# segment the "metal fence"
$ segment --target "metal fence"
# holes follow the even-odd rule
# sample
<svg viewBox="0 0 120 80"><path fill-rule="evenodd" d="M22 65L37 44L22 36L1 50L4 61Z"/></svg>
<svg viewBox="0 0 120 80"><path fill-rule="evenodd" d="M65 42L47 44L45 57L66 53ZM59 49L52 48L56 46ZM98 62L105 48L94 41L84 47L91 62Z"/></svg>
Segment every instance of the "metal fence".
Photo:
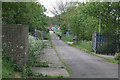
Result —
<svg viewBox="0 0 120 80"><path fill-rule="evenodd" d="M92 38L92 48L95 53L102 54L113 55L117 52L120 52L120 40L118 36L116 35L105 33L101 35L97 34L98 33L93 33Z"/></svg>

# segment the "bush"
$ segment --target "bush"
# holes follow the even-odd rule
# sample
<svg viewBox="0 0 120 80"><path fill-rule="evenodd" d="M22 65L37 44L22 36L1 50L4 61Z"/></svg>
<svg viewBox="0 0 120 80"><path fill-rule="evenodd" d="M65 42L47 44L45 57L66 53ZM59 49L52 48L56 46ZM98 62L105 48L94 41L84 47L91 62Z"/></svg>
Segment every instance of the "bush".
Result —
<svg viewBox="0 0 120 80"><path fill-rule="evenodd" d="M38 39L39 40L35 40L35 38L33 36L29 35L29 48L28 46L29 52L29 59L28 64L31 65L32 65L35 60L41 53L41 49L44 48L44 44L43 41Z"/></svg>
<svg viewBox="0 0 120 80"><path fill-rule="evenodd" d="M120 60L120 53L116 53L114 57L115 60Z"/></svg>
<svg viewBox="0 0 120 80"><path fill-rule="evenodd" d="M62 38L65 42L69 41L73 41L73 37L75 37L73 35L69 35L69 37L66 36L66 34L62 34Z"/></svg>
<svg viewBox="0 0 120 80"><path fill-rule="evenodd" d="M29 35L29 55L31 52L31 54L37 51L42 49L43 47L43 41L38 39L39 40L35 40L35 38L33 36Z"/></svg>

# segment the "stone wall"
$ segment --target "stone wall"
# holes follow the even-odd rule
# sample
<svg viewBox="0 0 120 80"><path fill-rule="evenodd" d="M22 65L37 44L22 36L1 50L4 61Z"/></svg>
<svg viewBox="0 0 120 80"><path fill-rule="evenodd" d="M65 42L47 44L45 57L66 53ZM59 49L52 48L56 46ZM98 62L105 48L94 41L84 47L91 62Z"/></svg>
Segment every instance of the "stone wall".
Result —
<svg viewBox="0 0 120 80"><path fill-rule="evenodd" d="M3 54L5 54L12 57L14 60L15 58L15 60L19 66L23 67L27 62L28 54L28 36L29 30L28 26L22 25L18 24L20 25L10 24L8 25L2 25L2 36L3 50Z"/></svg>

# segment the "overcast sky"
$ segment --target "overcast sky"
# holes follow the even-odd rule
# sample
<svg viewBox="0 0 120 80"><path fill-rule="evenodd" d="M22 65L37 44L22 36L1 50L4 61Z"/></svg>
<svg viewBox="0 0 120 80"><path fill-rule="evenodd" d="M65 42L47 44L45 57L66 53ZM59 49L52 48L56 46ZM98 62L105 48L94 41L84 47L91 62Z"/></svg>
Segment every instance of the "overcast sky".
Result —
<svg viewBox="0 0 120 80"><path fill-rule="evenodd" d="M44 6L47 10L47 12L45 14L50 17L53 17L54 15L48 11L53 7L51 6L55 6L58 1L59 3L59 0L38 0L43 6L44 4ZM63 2L68 1L68 2L71 1L76 1L74 0L62 0ZM84 1L86 0L77 0L80 2Z"/></svg>

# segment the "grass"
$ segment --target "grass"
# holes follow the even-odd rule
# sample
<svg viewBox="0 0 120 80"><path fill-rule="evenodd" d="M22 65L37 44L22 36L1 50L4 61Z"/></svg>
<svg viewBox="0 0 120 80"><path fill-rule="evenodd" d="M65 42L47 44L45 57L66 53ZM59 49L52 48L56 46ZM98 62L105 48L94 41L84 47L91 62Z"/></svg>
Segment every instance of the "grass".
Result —
<svg viewBox="0 0 120 80"><path fill-rule="evenodd" d="M41 73L38 74L34 77L41 78L68 78L70 77L60 76L54 76L44 75Z"/></svg>
<svg viewBox="0 0 120 80"><path fill-rule="evenodd" d="M92 43L93 42L89 41L83 40L85 41L80 41L76 43L72 44L72 45L77 47L86 49L90 51L92 50ZM73 37L75 36L72 36L66 37L66 34L62 34L62 39L65 43L66 42L70 41L68 42L73 41Z"/></svg>
<svg viewBox="0 0 120 80"><path fill-rule="evenodd" d="M11 63L12 62L6 62L5 60L1 60L3 61L2 64L2 77L4 78L8 78L12 76L10 75L14 72L14 68L10 66L12 66Z"/></svg>
<svg viewBox="0 0 120 80"><path fill-rule="evenodd" d="M20 78L22 75L22 71L20 71L16 70L16 65L15 67L16 64L11 60L3 59L2 62L2 78Z"/></svg>
<svg viewBox="0 0 120 80"><path fill-rule="evenodd" d="M114 63L118 63L120 62L113 59L106 58L98 55L92 52L91 52L90 48L87 48L86 46L86 50L84 46L84 48L80 46L77 46L73 44L67 44L69 45L77 48L88 53L101 58L109 62Z"/></svg>
<svg viewBox="0 0 120 80"><path fill-rule="evenodd" d="M79 41L81 42L71 44L67 44L69 45L77 48L88 53L101 58L107 61L112 63L116 63L120 64L120 60L111 59L100 56L90 51L92 51L92 42L90 41ZM71 36L71 39L67 38L66 37L64 34L62 40L66 42L69 41L71 41L72 38Z"/></svg>
<svg viewBox="0 0 120 80"><path fill-rule="evenodd" d="M85 49L91 52L92 48L92 42L90 41L82 41L78 43L75 43L72 45L80 48Z"/></svg>
<svg viewBox="0 0 120 80"><path fill-rule="evenodd" d="M73 41L73 36L66 37L66 34L62 34L62 40L66 42L67 42L70 41L68 42Z"/></svg>
<svg viewBox="0 0 120 80"><path fill-rule="evenodd" d="M90 52L92 49L92 42L90 41L80 41L80 42L72 44L72 45L80 48L89 50ZM64 42L73 41L73 36L66 37L66 34L63 34L62 37L62 39Z"/></svg>
<svg viewBox="0 0 120 80"><path fill-rule="evenodd" d="M61 76L52 76L46 75L43 77L52 78L67 78L69 77Z"/></svg>
<svg viewBox="0 0 120 80"><path fill-rule="evenodd" d="M36 64L35 62L33 66L36 67L49 67L48 63L46 62L37 62Z"/></svg>

